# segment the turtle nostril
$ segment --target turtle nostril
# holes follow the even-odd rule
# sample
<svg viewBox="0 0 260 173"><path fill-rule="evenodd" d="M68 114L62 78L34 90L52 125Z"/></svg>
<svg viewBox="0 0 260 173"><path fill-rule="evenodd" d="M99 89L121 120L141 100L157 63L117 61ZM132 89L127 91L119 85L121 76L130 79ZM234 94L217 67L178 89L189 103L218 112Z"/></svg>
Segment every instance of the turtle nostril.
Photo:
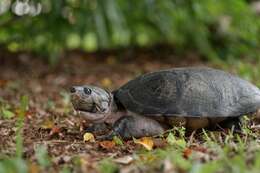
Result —
<svg viewBox="0 0 260 173"><path fill-rule="evenodd" d="M75 93L76 91L77 90L73 87L71 87L70 90L71 93Z"/></svg>

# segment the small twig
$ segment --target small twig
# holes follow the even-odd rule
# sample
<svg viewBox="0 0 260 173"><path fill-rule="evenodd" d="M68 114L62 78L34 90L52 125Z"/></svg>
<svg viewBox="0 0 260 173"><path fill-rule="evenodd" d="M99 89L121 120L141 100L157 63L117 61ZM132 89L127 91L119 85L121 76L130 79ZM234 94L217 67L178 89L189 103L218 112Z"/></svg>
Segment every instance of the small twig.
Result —
<svg viewBox="0 0 260 173"><path fill-rule="evenodd" d="M196 130L194 130L191 134L189 138L188 145L191 145L193 141L194 137L195 133L196 135Z"/></svg>
<svg viewBox="0 0 260 173"><path fill-rule="evenodd" d="M253 125L249 128L259 130L260 128L260 124L256 125L255 124Z"/></svg>
<svg viewBox="0 0 260 173"><path fill-rule="evenodd" d="M34 143L39 144L49 144L58 143L56 144L60 143L72 143L71 142L64 140L50 140L48 141L37 141ZM74 142L76 141L72 142L74 144L81 144L85 142L81 141L83 142Z"/></svg>

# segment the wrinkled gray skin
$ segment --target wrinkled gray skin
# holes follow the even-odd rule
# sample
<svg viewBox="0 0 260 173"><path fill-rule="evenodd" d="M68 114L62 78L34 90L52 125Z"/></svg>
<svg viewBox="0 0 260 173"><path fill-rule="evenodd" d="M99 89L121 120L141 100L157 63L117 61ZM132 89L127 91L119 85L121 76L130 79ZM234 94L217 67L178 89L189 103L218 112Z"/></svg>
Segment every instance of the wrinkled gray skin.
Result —
<svg viewBox="0 0 260 173"><path fill-rule="evenodd" d="M110 115L113 110L112 111L113 102L113 98L112 94L100 88L94 86L86 85L84 86L75 86L71 88L71 98L74 109L78 111L81 114L88 120L95 123L102 122Z"/></svg>
<svg viewBox="0 0 260 173"><path fill-rule="evenodd" d="M207 127L214 128L217 124L224 128L234 126L235 128L239 127L239 117L243 115L252 114L256 112L260 107L260 91L257 87L246 81L228 73L222 71L209 68L178 68L149 73L130 81L118 89L111 93L101 88L89 85L72 87L71 92L72 104L82 117L94 123L101 123L105 122L114 124L110 133L99 137L99 139L110 139L115 135L119 135L123 138L137 137L158 135L168 128L179 125L185 126L189 130L194 130Z"/></svg>

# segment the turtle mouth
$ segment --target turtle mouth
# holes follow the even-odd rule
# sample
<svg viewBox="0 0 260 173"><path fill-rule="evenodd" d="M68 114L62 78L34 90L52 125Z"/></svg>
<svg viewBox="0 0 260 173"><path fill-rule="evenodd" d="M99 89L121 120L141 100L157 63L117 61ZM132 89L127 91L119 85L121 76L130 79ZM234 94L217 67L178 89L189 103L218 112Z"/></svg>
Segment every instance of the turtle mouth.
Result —
<svg viewBox="0 0 260 173"><path fill-rule="evenodd" d="M98 104L93 103L91 104L77 103L73 103L73 106L76 111L86 112L91 113L99 113L103 114L107 113L107 109L105 109L101 108Z"/></svg>
<svg viewBox="0 0 260 173"><path fill-rule="evenodd" d="M94 123L99 123L104 122L109 114L108 114L92 113L84 111L82 111L78 110L77 113L78 111L78 115L80 115L80 116L85 118L87 120Z"/></svg>
<svg viewBox="0 0 260 173"><path fill-rule="evenodd" d="M98 111L97 106L95 103L93 103L89 111L87 112L96 113ZM87 111L85 110L80 110L83 111Z"/></svg>
<svg viewBox="0 0 260 173"><path fill-rule="evenodd" d="M98 111L98 109L95 104L92 104L89 109L84 108L83 106L75 105L73 106L76 111L85 112L93 113L97 113Z"/></svg>
<svg viewBox="0 0 260 173"><path fill-rule="evenodd" d="M96 113L98 111L97 106L95 103L87 102L78 95L77 94L73 94L71 98L71 102L73 106L73 107L76 111L89 112Z"/></svg>
<svg viewBox="0 0 260 173"><path fill-rule="evenodd" d="M81 108L73 108L77 111L83 112L96 113L97 111L97 109L95 107L91 108L90 110L88 110Z"/></svg>

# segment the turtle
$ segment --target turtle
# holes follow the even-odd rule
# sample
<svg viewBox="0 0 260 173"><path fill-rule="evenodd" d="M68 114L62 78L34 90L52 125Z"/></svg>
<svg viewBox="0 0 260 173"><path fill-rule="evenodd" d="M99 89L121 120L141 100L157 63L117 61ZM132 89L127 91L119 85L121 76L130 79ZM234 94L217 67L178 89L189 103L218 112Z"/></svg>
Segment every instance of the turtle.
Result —
<svg viewBox="0 0 260 173"><path fill-rule="evenodd" d="M191 131L204 128L211 128L219 126L224 128L239 127L240 123L241 117L245 115L251 115L259 111L260 107L260 92L259 88L247 81L237 76L224 71L207 67L182 67L156 71L141 75L130 81L114 91L110 92L97 86L91 85L73 86L70 88L71 100L73 107L80 115L90 122L94 124L90 130L95 131L105 123L112 124L112 128L108 133L97 136L97 139L104 140L111 139L116 135L124 139L134 137L138 138L146 136L155 136L164 133L166 130L175 126L182 126Z"/></svg>

